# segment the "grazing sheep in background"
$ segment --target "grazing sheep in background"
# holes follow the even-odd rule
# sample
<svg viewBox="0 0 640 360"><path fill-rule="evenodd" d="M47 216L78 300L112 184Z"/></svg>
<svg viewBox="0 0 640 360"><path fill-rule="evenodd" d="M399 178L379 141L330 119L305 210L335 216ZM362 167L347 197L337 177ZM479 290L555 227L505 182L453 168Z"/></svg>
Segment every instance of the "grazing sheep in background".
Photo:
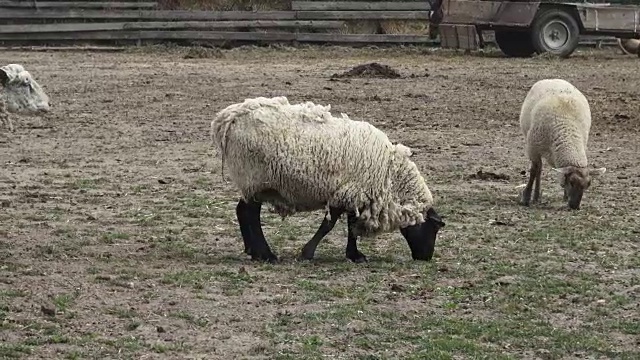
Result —
<svg viewBox="0 0 640 360"><path fill-rule="evenodd" d="M328 214L314 236L305 246L301 254L303 259L311 259L319 242L333 227L340 216L347 212L349 233L345 256L355 262L367 261L365 256L357 250L356 236L370 236L399 229L407 241L415 260L428 260L432 259L437 232L444 224L432 205L432 195L415 164L409 158L411 151L402 144L393 145L384 133L367 122L350 120L344 113L341 117L331 116L330 107L311 103L289 104L286 97L263 98L259 97L231 105L220 111L211 123L211 136L222 158L223 169L228 166L232 180L239 189L242 197L235 209L246 251L255 260L278 261L264 238L260 222L260 212L263 201L269 203L283 218L294 213L326 209Z"/></svg>
<svg viewBox="0 0 640 360"><path fill-rule="evenodd" d="M0 68L0 83L2 86L0 93L0 121L13 133L13 125L9 113L30 114L49 112L49 99L39 84L34 80L29 72L25 70L23 66L18 64L10 64Z"/></svg>
<svg viewBox="0 0 640 360"><path fill-rule="evenodd" d="M638 39L623 39L619 38L618 37L617 42L622 52L628 55L636 55L640 58L640 51L639 53L640 45L640 40Z"/></svg>
<svg viewBox="0 0 640 360"><path fill-rule="evenodd" d="M588 169L586 150L591 123L591 113L588 101L582 93L570 83L561 79L544 79L535 83L527 94L522 106L520 116L520 126L525 138L525 151L531 161L530 178L522 194L521 203L526 206L530 205L532 189L535 179L535 190L533 196L533 203L540 201L540 183L543 157L560 175L560 183L564 190L563 198L568 204L571 209L579 209L583 193L591 185L591 176L598 176L605 173L606 168Z"/></svg>

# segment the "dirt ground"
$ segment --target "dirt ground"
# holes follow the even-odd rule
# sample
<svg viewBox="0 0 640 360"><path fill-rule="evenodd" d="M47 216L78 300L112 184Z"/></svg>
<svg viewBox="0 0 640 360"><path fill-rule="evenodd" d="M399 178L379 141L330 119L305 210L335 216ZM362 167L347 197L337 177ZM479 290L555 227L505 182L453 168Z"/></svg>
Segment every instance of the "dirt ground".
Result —
<svg viewBox="0 0 640 360"><path fill-rule="evenodd" d="M418 49L242 48L186 59L183 50L155 48L122 52L0 52L0 63L18 62L30 70L51 97L53 112L46 117L14 117L15 134L0 133L0 358L176 358L221 359L244 358L440 359L485 358L603 358L636 359L640 358L640 237L639 86L638 58L620 55L618 49L581 50L565 61L547 58L507 59L495 53L469 55ZM263 217L266 237L282 262L274 265L251 262L244 253L235 216L236 192L232 184L221 180L220 162L209 142L209 124L217 110L248 97L286 95L291 102L308 101L332 105L332 110L371 122L415 151L415 161L426 178L446 225L439 236L433 262L414 262L399 232L360 242L370 262L358 265L345 260L346 224L342 219L308 263L294 259L321 222L322 212L299 214L283 221L272 213ZM535 80L561 76L577 85L591 102L593 117L588 153L592 167L607 167L606 174L594 180L579 211L568 211L549 166L543 167L543 202L528 209L517 204L518 186L526 181L528 166L518 125L519 105ZM401 78L332 77L369 61L387 65L400 72Z"/></svg>

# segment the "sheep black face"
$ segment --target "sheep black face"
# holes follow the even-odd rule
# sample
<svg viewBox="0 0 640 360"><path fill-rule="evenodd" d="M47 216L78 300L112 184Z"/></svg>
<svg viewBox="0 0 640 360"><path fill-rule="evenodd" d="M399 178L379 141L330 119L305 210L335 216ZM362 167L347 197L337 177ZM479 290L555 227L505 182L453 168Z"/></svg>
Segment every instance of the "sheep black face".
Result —
<svg viewBox="0 0 640 360"><path fill-rule="evenodd" d="M441 218L433 208L430 208L425 215L425 221L421 224L407 227L400 230L402 234L405 238L410 248L414 260L430 261L433 255L435 248L435 244L438 231L446 225Z"/></svg>

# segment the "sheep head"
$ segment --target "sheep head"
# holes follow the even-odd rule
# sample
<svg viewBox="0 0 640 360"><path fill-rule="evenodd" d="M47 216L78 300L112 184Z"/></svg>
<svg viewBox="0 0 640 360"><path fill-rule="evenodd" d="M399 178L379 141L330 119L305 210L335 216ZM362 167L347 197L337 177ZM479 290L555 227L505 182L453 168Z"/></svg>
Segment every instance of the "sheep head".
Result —
<svg viewBox="0 0 640 360"><path fill-rule="evenodd" d="M412 157L414 154L412 150L408 147L400 143L397 143L394 145L397 152L407 157Z"/></svg>
<svg viewBox="0 0 640 360"><path fill-rule="evenodd" d="M14 113L32 114L48 112L50 108L48 96L37 82L33 78L29 72L24 69L22 65L16 64L10 64L0 68L0 83L4 89L2 93L8 111Z"/></svg>
<svg viewBox="0 0 640 360"><path fill-rule="evenodd" d="M589 188L591 184L592 177L600 176L605 173L606 168L601 168L593 169L571 166L560 168L554 168L554 170L560 174L560 183L564 191L564 195L563 199L568 202L569 209L578 210L585 190Z"/></svg>
<svg viewBox="0 0 640 360"><path fill-rule="evenodd" d="M424 216L425 221L423 223L399 229L406 240L410 248L414 260L430 261L432 259L435 248L435 244L438 231L446 225L440 216L432 206L426 212Z"/></svg>

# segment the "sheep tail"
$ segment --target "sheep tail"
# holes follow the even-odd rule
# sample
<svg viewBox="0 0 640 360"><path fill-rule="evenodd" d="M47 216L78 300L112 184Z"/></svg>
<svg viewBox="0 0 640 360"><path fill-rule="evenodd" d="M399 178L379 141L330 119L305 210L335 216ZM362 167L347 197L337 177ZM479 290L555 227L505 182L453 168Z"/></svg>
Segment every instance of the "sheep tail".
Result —
<svg viewBox="0 0 640 360"><path fill-rule="evenodd" d="M224 168L225 162L228 143L228 140L227 133L232 123L233 122L229 122L225 124L222 137L221 153L221 176L224 182L228 183L224 176Z"/></svg>
<svg viewBox="0 0 640 360"><path fill-rule="evenodd" d="M235 123L237 119L247 115L253 111L261 107L266 106L274 107L275 106L289 105L288 101L286 97L267 98L261 97L253 99L247 99L242 103L233 104L218 112L211 124L211 135L212 139L218 147L221 152L222 166L222 175L223 181L227 182L224 178L224 167L226 160L226 155L228 143L228 132ZM257 121L264 121L260 119L253 119Z"/></svg>
<svg viewBox="0 0 640 360"><path fill-rule="evenodd" d="M224 176L224 170L226 158L226 154L228 145L228 136L227 136L229 129L233 123L233 120L229 121L225 121L221 123L215 120L211 129L211 137L212 145L219 144L222 165L221 166L221 174L222 180L226 183L228 183ZM219 138L216 136L221 133L223 135Z"/></svg>

